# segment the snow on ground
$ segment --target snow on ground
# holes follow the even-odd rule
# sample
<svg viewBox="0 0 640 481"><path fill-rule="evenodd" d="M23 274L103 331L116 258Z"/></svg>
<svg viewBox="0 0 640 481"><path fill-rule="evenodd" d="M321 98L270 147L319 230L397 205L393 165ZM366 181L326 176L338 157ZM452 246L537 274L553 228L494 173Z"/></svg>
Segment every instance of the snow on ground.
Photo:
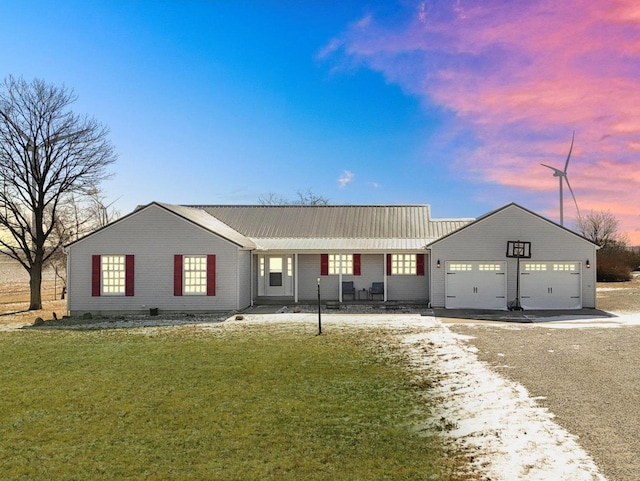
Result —
<svg viewBox="0 0 640 481"><path fill-rule="evenodd" d="M593 460L578 444L575 437L554 422L552 413L538 405L523 386L502 377L490 369L487 364L478 360L473 348L461 342L463 338L440 324L424 332L406 337L405 342L410 349L411 361L415 368L437 373L438 382L435 388L437 404L436 418L445 418L449 424L443 432L456 446L471 454L473 473L482 473L485 479L541 481L554 480L604 480Z"/></svg>
<svg viewBox="0 0 640 481"><path fill-rule="evenodd" d="M347 315L333 314L322 316L323 330L348 326L397 328L410 357L411 368L418 374L423 373L436 380L435 389L439 407L431 427L439 430L457 447L470 454L472 471L485 479L495 481L510 481L516 479L522 481L586 481L605 480L591 458L577 443L576 438L553 421L554 414L539 406L524 387L500 376L478 359L474 348L463 342L464 337L454 333L434 317L415 315ZM271 316L246 316L248 322L291 321L304 321L312 325L318 318L308 314L278 314Z"/></svg>
<svg viewBox="0 0 640 481"><path fill-rule="evenodd" d="M502 377L478 359L474 348L463 342L464 337L454 333L435 317L416 314L323 314L322 319L323 333L332 329L380 327L396 329L402 345L409 355L411 367L418 377L422 374L435 381L434 387L438 410L429 428L437 429L458 448L469 454L472 472L486 480L499 481L540 481L555 480L588 481L605 480L592 460L577 442L575 437L554 422L552 413L538 405L523 386ZM203 324L203 328L211 329L243 323L304 324L311 334L317 331L317 314L289 313L272 314L250 314L237 321L232 317L224 322ZM574 328L611 322L611 318L585 321L564 321L562 325L575 322ZM640 323L640 315L614 317L618 325ZM104 327L140 327L140 322L132 321L130 326L124 320ZM549 328L556 323L539 324ZM190 323L197 323L199 319L192 319ZM91 326L97 329L99 322Z"/></svg>

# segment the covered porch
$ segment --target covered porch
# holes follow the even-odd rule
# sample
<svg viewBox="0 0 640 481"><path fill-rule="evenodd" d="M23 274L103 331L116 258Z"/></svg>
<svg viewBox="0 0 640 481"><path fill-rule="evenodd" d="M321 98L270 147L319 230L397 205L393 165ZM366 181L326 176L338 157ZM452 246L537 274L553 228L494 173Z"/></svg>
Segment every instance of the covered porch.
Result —
<svg viewBox="0 0 640 481"><path fill-rule="evenodd" d="M422 249L413 251L395 252L255 252L252 258L253 287L252 294L252 303L261 305L276 304L302 304L317 303L319 286L322 303L332 301L347 305L356 304L380 307L398 301L427 305L429 300L428 270L425 266L429 260L426 251Z"/></svg>

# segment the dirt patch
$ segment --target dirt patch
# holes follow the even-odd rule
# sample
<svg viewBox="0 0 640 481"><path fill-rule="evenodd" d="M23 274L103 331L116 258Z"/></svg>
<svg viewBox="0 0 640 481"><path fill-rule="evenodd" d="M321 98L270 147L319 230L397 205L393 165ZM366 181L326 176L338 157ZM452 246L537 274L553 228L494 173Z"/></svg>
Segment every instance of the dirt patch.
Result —
<svg viewBox="0 0 640 481"><path fill-rule="evenodd" d="M630 281L613 283L597 283L597 308L609 312L623 313L626 312L640 312L640 277L636 276Z"/></svg>
<svg viewBox="0 0 640 481"><path fill-rule="evenodd" d="M45 320L53 319L54 315L61 317L66 313L66 301L60 299L62 287L61 279L56 279L53 270L48 269L43 272L42 292L43 309L38 311L29 311L29 276L26 270L17 262L4 255L0 255L0 327L13 327L31 324L38 316Z"/></svg>

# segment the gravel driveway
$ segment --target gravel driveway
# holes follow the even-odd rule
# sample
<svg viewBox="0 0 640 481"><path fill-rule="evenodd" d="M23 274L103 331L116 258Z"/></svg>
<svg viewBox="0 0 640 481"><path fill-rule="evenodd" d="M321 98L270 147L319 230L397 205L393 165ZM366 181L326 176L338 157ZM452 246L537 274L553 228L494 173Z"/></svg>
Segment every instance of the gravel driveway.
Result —
<svg viewBox="0 0 640 481"><path fill-rule="evenodd" d="M473 337L467 341L478 349L478 357L492 366L497 372L527 388L532 396L541 398L538 402L555 414L557 423L579 438L580 444L592 457L609 481L637 481L640 477L640 328L629 326L613 328L586 327L569 329L559 328L563 323L534 324L456 323L446 322L452 332Z"/></svg>

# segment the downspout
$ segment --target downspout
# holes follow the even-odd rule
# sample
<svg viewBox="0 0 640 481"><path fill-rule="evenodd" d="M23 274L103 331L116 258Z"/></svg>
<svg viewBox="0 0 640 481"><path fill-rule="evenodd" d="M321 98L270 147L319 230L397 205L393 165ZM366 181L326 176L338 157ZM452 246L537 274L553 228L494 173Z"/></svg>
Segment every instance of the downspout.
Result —
<svg viewBox="0 0 640 481"><path fill-rule="evenodd" d="M254 265L253 260L254 256L254 252L252 249L250 252L250 306L254 308Z"/></svg>

